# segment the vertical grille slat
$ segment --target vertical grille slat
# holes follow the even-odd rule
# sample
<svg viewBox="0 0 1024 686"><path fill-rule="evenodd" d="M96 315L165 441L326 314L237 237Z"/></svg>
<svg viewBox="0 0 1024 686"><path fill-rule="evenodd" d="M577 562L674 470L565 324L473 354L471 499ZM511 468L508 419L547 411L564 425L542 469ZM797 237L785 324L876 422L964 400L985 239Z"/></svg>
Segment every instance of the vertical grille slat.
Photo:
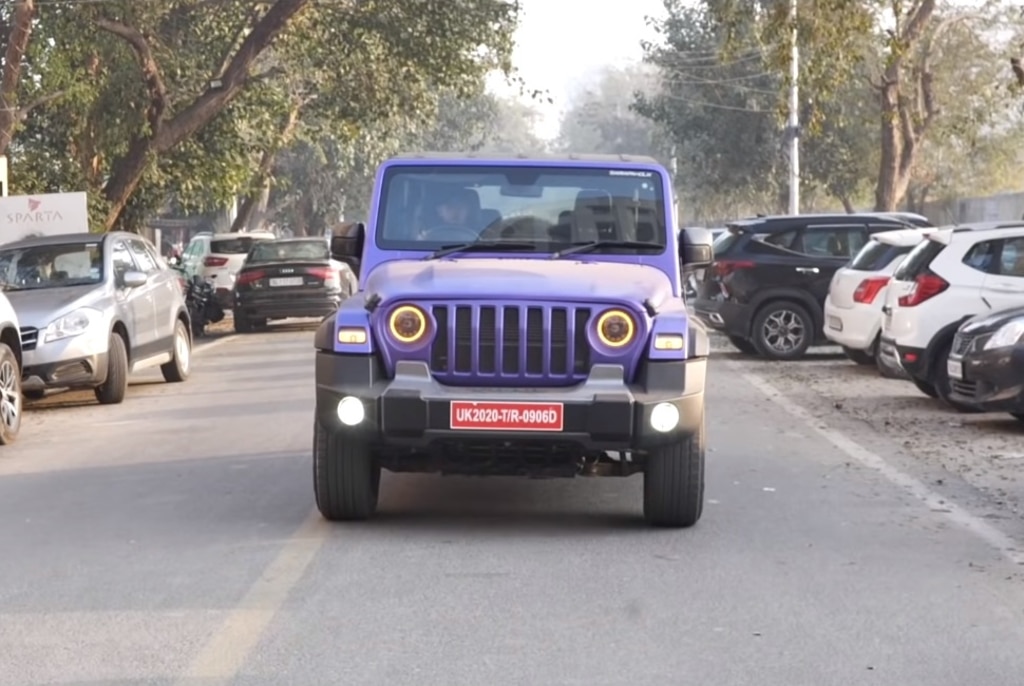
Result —
<svg viewBox="0 0 1024 686"><path fill-rule="evenodd" d="M590 371L591 354L586 332L592 312L589 307L579 307L558 303L542 303L525 305L486 303L453 305L433 304L431 309L437 328L429 355L431 371L438 380L455 384L472 383L475 378L479 383L513 384L531 380L571 384L582 381Z"/></svg>

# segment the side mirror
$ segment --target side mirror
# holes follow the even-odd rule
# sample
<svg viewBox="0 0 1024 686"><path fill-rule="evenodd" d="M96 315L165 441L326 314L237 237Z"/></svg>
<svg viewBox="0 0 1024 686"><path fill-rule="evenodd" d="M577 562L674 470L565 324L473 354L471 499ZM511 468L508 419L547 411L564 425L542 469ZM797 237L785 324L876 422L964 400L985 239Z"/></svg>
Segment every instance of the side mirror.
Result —
<svg viewBox="0 0 1024 686"><path fill-rule="evenodd" d="M709 266L714 261L713 244L713 237L708 229L701 227L688 227L681 231L679 237L679 255L684 271L688 271Z"/></svg>
<svg viewBox="0 0 1024 686"><path fill-rule="evenodd" d="M132 270L125 272L122 278L122 283L125 288L135 288L140 287L148 283L148 276L142 272Z"/></svg>
<svg viewBox="0 0 1024 686"><path fill-rule="evenodd" d="M332 258L348 265L356 276L359 277L359 268L365 240L365 225L361 223L353 223L340 228L337 233L332 235L330 241L330 252Z"/></svg>

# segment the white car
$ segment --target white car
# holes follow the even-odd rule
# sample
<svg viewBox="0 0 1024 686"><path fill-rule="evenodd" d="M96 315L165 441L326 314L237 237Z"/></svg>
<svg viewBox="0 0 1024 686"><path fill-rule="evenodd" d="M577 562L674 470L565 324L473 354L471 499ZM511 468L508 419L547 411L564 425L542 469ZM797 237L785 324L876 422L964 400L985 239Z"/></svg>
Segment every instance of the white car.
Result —
<svg viewBox="0 0 1024 686"><path fill-rule="evenodd" d="M886 299L886 291L892 274L908 253L936 228L931 227L892 230L874 234L848 265L838 270L833 277L824 306L825 323L824 334L831 341L842 347L847 357L858 364L873 365L882 326L882 309Z"/></svg>
<svg viewBox="0 0 1024 686"><path fill-rule="evenodd" d="M955 379L958 369L947 364L955 333L960 324L972 316L986 312L1003 310L1024 304L1024 220L1011 220L946 227L929 234L904 260L894 274L887 291L878 357L880 364L903 373L925 394L942 399L955 409L969 410L950 400L952 370Z"/></svg>
<svg viewBox="0 0 1024 686"><path fill-rule="evenodd" d="M182 255L181 270L187 280L197 275L213 285L218 299L222 307L230 309L236 276L252 246L256 241L273 240L277 237L272 232L252 232L250 233L201 233L194 236Z"/></svg>

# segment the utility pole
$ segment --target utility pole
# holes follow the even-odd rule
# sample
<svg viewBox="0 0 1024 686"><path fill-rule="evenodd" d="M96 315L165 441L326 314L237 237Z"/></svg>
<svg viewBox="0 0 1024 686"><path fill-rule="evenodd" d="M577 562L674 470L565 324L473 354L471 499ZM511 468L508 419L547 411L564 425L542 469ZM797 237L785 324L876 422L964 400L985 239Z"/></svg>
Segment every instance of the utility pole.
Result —
<svg viewBox="0 0 1024 686"><path fill-rule="evenodd" d="M800 201L799 124L799 58L798 33L796 25L798 0L790 0L790 19L792 23L791 40L791 52L789 102L788 130L790 163L789 170L789 214L794 215L800 214Z"/></svg>

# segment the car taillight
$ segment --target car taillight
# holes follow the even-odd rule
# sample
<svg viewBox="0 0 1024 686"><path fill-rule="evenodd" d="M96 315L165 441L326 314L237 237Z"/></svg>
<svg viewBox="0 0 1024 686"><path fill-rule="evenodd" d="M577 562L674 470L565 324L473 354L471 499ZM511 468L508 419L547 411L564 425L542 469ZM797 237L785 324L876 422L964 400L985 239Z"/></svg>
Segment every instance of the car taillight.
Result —
<svg viewBox="0 0 1024 686"><path fill-rule="evenodd" d="M720 260L713 263L713 273L718 277L723 277L733 272L741 269L752 268L756 265L752 261Z"/></svg>
<svg viewBox="0 0 1024 686"><path fill-rule="evenodd" d="M223 257L207 256L204 260L203 264L207 267L221 267L227 264L228 259Z"/></svg>
<svg viewBox="0 0 1024 686"><path fill-rule="evenodd" d="M862 281L854 292L853 298L855 303L871 304L884 287L887 285L890 279L889 277L872 277Z"/></svg>
<svg viewBox="0 0 1024 686"><path fill-rule="evenodd" d="M242 272L237 275L236 282L236 286L243 285L248 285L265 277L265 272L261 271L248 271L246 272Z"/></svg>
<svg viewBox="0 0 1024 686"><path fill-rule="evenodd" d="M927 273L917 276L914 281L914 284L908 294L898 297L898 304L902 307L912 307L922 303L931 298L943 292L949 287L949 283L935 274Z"/></svg>
<svg viewBox="0 0 1024 686"><path fill-rule="evenodd" d="M328 267L316 267L308 269L308 273L324 281L325 285L329 287L339 287L340 282L340 278L337 272Z"/></svg>

